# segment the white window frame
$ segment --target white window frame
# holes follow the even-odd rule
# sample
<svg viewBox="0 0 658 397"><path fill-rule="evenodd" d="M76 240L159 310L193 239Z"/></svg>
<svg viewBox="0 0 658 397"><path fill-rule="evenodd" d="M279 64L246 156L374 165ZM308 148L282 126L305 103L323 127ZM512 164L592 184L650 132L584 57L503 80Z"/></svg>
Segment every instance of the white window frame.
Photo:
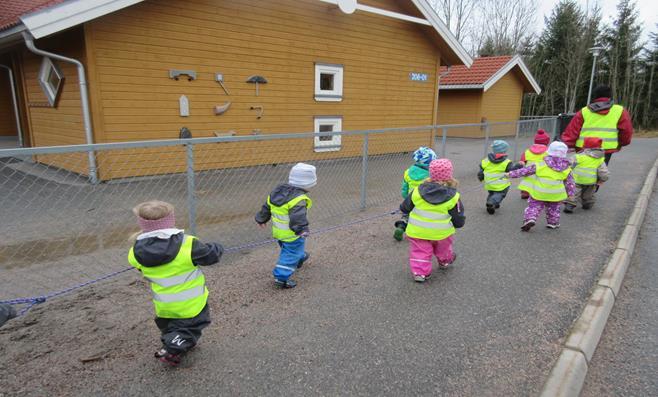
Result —
<svg viewBox="0 0 658 397"><path fill-rule="evenodd" d="M314 152L322 152L337 151L341 150L341 135L332 135L330 140L324 141L320 140L320 136L316 136L314 139ZM338 132L342 131L342 116L316 116L314 119L314 131L319 134L321 125L332 125L332 131Z"/></svg>
<svg viewBox="0 0 658 397"><path fill-rule="evenodd" d="M64 79L64 75L58 66L48 57L43 57L38 76L39 83L51 107L55 107L59 96L61 92ZM57 85L53 86L48 78L53 72L58 79Z"/></svg>
<svg viewBox="0 0 658 397"><path fill-rule="evenodd" d="M343 65L337 64L315 63L315 101L340 102L343 98ZM321 74L330 74L334 76L333 90L321 90Z"/></svg>

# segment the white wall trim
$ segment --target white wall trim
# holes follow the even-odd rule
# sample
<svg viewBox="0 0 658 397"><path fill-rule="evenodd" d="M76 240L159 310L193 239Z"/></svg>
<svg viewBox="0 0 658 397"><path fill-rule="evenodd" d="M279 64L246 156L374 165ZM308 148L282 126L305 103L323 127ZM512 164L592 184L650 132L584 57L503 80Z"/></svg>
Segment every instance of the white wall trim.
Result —
<svg viewBox="0 0 658 397"><path fill-rule="evenodd" d="M474 84L454 85L441 85L440 83L439 88L442 90L452 90L473 89L484 89L484 85L480 84Z"/></svg>
<svg viewBox="0 0 658 397"><path fill-rule="evenodd" d="M144 0L70 0L60 4L28 14L21 16L21 20L30 32L34 38L38 39L83 23L143 1Z"/></svg>
<svg viewBox="0 0 658 397"><path fill-rule="evenodd" d="M483 84L483 88L485 92L489 89L505 75L510 71L516 66L520 66L519 67L526 78L529 82L536 94L541 94L541 88L532 75L520 56L516 54L505 66L498 71L492 76Z"/></svg>

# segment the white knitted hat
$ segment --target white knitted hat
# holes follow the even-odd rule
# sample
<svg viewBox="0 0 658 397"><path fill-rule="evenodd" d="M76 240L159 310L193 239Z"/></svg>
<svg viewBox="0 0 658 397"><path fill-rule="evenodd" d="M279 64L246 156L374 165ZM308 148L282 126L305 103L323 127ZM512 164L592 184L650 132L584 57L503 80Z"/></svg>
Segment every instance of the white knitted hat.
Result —
<svg viewBox="0 0 658 397"><path fill-rule="evenodd" d="M550 156L560 158L566 158L568 149L567 145L562 142L556 141L551 143L549 147L548 146L547 155Z"/></svg>
<svg viewBox="0 0 658 397"><path fill-rule="evenodd" d="M297 163L291 170L289 176L289 183L290 185L304 189L309 189L317 184L316 167L308 164L302 163Z"/></svg>

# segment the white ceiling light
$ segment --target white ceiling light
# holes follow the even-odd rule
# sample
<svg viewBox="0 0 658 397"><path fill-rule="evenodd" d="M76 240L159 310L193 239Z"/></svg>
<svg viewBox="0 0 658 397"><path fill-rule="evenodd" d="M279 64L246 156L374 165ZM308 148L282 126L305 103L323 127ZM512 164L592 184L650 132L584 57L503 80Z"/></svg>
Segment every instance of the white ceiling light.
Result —
<svg viewBox="0 0 658 397"><path fill-rule="evenodd" d="M338 6L343 13L348 14L353 14L355 11L357 7L357 0L338 0Z"/></svg>

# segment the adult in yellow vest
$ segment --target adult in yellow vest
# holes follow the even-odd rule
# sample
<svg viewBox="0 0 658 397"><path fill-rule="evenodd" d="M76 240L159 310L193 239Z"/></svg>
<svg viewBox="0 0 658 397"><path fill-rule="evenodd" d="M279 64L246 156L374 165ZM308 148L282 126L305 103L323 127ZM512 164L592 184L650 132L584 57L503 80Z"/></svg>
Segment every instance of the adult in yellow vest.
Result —
<svg viewBox="0 0 658 397"><path fill-rule="evenodd" d="M271 192L262 208L256 215L255 220L257 224L263 228L268 221L272 220L272 237L277 240L281 249L278 261L272 272L276 286L283 288L292 288L296 287L296 281L289 279L297 269L301 268L310 256L305 250L305 240L309 233L309 223L306 215L312 205L312 201L308 194L308 190L317 184L316 167L303 163L297 163L291 170L289 174L288 183L279 185Z"/></svg>
<svg viewBox="0 0 658 397"><path fill-rule="evenodd" d="M219 261L223 252L222 246L217 243L204 244L194 236L186 235L184 231L175 227L174 207L170 204L160 201L149 201L138 205L133 210L142 231L138 236L128 255L129 264L140 271L144 278L150 282L156 315L155 322L161 332L162 349L156 352L155 357L171 365L180 364L180 356L196 345L204 328L210 324L210 313L207 303L208 291L203 273L196 267L211 265Z"/></svg>
<svg viewBox="0 0 658 397"><path fill-rule="evenodd" d="M575 186L567 154L568 148L563 142L552 142L547 151L547 154L541 162L508 173L508 178L529 177L522 181L530 195L528 199L528 205L524 213L524 220L521 230L528 231L534 226L541 211L545 209L547 221L547 228L556 229L560 226L560 204L575 192Z"/></svg>
<svg viewBox="0 0 658 397"><path fill-rule="evenodd" d="M507 152L509 148L509 144L503 140L495 140L491 146L492 152L488 154L487 158L481 160L479 167L478 178L481 182L484 182L484 187L488 194L486 205L486 209L489 214L494 214L508 193L511 184L505 175L509 171L520 168L522 165L517 165L508 159Z"/></svg>
<svg viewBox="0 0 658 397"><path fill-rule="evenodd" d="M609 172L604 160L604 152L602 148L602 142L601 138L590 138L585 139L583 147L584 150L576 155L573 173L576 186L575 194L566 201L564 211L566 213L572 213L579 201L582 203L582 208L586 210L591 209L595 202L595 194L597 186L608 180Z"/></svg>
<svg viewBox="0 0 658 397"><path fill-rule="evenodd" d="M409 242L409 263L415 282L424 282L432 274L432 257L436 256L440 267L445 268L455 261L456 255L452 250L453 237L456 228L460 228L465 224L464 207L460 200L460 195L456 189L458 183L453 177L453 166L449 159L439 159L431 162L429 168L430 178L413 191L404 201L400 207L401 212L407 215L409 220L406 231Z"/></svg>
<svg viewBox="0 0 658 397"><path fill-rule="evenodd" d="M633 132L632 120L628 111L621 106L613 103L612 99L612 92L609 86L599 85L593 91L594 101L576 113L562 134L561 140L570 147L579 151L583 149L584 139L588 137L601 138L603 142L602 147L605 152L605 163L609 164L612 154L631 143Z"/></svg>
<svg viewBox="0 0 658 397"><path fill-rule="evenodd" d="M522 155L519 163L523 166L527 166L531 164L537 164L545 157L548 146L550 143L550 137L546 131L540 128L535 135L533 145L525 151ZM529 194L523 186L519 186L519 190L521 191L521 199L528 199Z"/></svg>

